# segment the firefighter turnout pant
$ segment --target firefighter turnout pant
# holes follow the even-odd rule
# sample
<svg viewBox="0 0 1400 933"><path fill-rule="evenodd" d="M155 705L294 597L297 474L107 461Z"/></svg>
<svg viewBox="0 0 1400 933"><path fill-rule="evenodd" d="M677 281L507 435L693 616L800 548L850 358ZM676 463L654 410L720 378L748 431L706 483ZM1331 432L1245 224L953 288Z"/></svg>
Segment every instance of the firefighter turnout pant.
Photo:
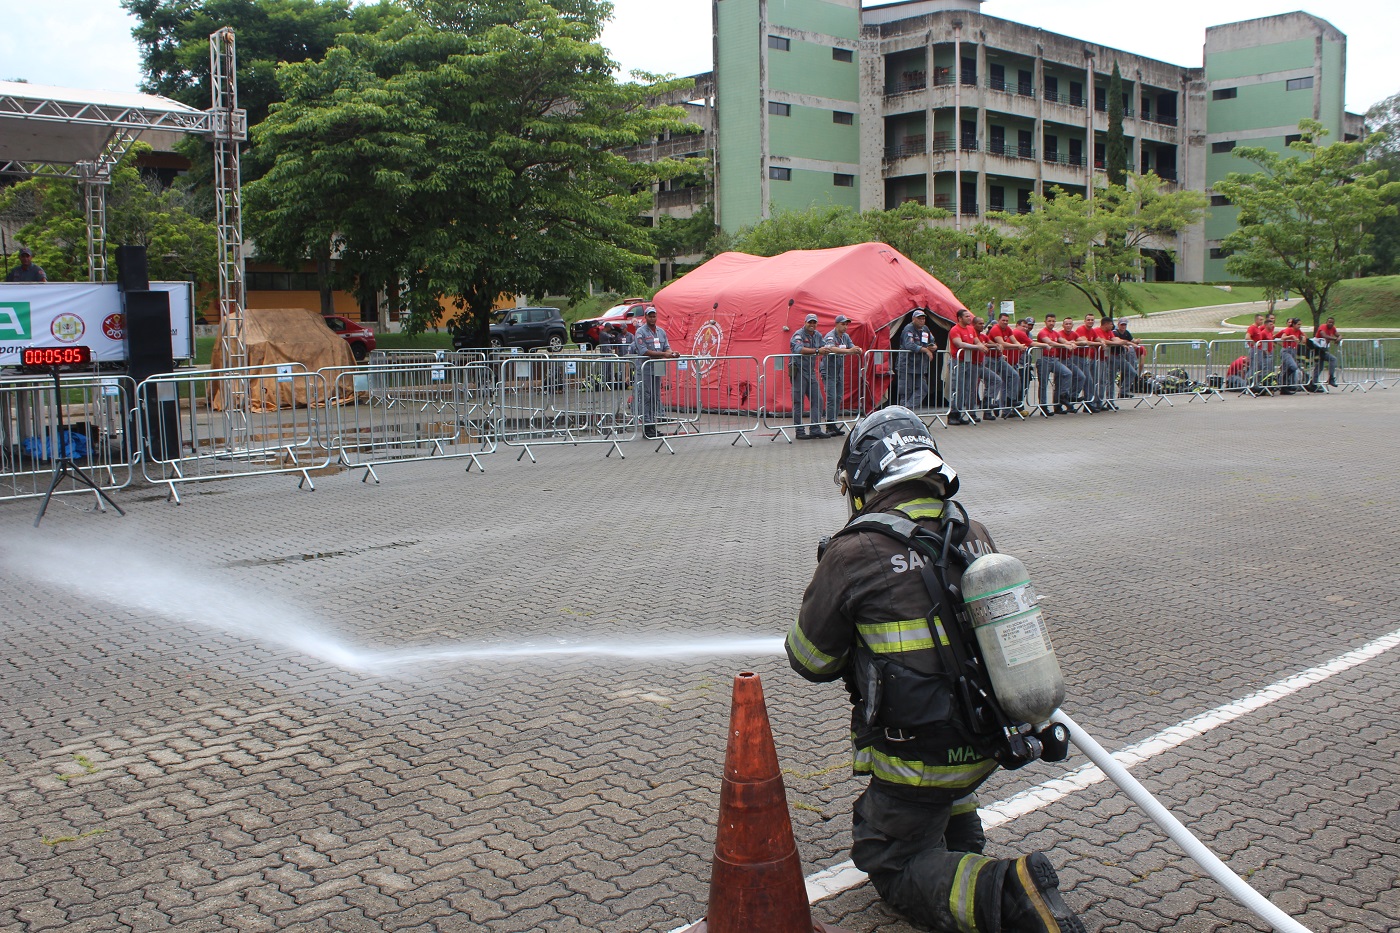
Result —
<svg viewBox="0 0 1400 933"><path fill-rule="evenodd" d="M852 856L856 867L867 873L879 894L891 906L911 919L942 933L971 933L975 931L1000 931L1002 922L1002 890L1015 861L983 857L984 838L975 795L947 801L913 801L895 796L873 783L855 803Z"/></svg>

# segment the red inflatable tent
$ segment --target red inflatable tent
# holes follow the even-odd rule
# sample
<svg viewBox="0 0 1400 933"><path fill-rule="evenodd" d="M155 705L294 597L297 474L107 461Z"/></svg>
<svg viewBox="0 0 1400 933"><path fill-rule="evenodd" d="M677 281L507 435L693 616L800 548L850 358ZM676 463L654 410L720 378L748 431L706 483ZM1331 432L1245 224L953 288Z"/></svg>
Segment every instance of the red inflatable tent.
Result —
<svg viewBox="0 0 1400 933"><path fill-rule="evenodd" d="M900 328L913 308L926 309L939 346L946 346L946 334L963 306L946 286L892 247L878 242L831 249L794 251L768 258L733 252L721 254L659 291L654 299L660 325L667 333L673 348L684 355L758 358L789 353L791 336L802 327L807 313L817 313L822 334L832 330L837 313L850 317L849 334L861 349L889 349L891 332ZM790 391L784 377L782 386L769 386L766 395L771 410L790 411ZM736 397L734 387L706 384L703 395L705 405L725 404L718 399ZM860 387L847 380L848 408ZM724 369L716 367L708 381L719 380Z"/></svg>

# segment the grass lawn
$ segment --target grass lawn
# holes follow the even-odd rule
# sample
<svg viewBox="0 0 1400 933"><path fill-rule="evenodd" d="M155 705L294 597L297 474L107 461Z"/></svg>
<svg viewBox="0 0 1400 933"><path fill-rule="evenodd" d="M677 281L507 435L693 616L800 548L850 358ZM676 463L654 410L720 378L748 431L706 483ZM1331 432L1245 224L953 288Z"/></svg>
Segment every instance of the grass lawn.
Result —
<svg viewBox="0 0 1400 933"><path fill-rule="evenodd" d="M1138 300L1142 313L1229 304L1263 299L1263 289L1255 286L1231 286L1229 291L1217 286L1187 283L1133 283L1124 287ZM1023 291L1016 294L1017 314L1030 314L1041 320L1047 312L1062 316L1068 313L1078 318L1095 310L1082 294L1068 285L1053 284Z"/></svg>
<svg viewBox="0 0 1400 933"><path fill-rule="evenodd" d="M1363 329L1367 327L1400 327L1400 276L1381 276L1345 281L1337 284L1331 293L1327 314L1334 317L1339 329ZM1311 315L1306 305L1297 305L1290 314L1303 319L1305 325L1311 326ZM1252 315L1229 318L1230 323L1245 324L1252 323Z"/></svg>

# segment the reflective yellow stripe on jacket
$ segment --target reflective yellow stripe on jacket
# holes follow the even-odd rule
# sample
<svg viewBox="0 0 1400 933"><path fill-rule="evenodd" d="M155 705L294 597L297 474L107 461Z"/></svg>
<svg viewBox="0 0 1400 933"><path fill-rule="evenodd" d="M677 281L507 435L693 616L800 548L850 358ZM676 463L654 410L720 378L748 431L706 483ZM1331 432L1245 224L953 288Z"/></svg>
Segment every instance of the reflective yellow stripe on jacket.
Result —
<svg viewBox="0 0 1400 933"><path fill-rule="evenodd" d="M902 503L893 507L914 520L938 518L942 516L943 510L943 501L935 498L919 498Z"/></svg>
<svg viewBox="0 0 1400 933"><path fill-rule="evenodd" d="M997 763L990 759L978 759L964 763L942 766L934 765L918 760L905 760L873 747L855 748L853 769L856 774L870 774L888 783L914 787L933 788L954 791L977 786L983 779L997 768Z"/></svg>
<svg viewBox="0 0 1400 933"><path fill-rule="evenodd" d="M934 642L926 617L917 619L885 622L858 623L857 627L862 638L875 654L897 653L933 648ZM945 646L950 644L940 622L938 626L938 635L940 643Z"/></svg>
<svg viewBox="0 0 1400 933"><path fill-rule="evenodd" d="M817 676L831 675L840 670L844 663L845 655L835 657L825 654L812 643L801 629L798 621L794 623L787 637L787 645L795 659L807 670Z"/></svg>

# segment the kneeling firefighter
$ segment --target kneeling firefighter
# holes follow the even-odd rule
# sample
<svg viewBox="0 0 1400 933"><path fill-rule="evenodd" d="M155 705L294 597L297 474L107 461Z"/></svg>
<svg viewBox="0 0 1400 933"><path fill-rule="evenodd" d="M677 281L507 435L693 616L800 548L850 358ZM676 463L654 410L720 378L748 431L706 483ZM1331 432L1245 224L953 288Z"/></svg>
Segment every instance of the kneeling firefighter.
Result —
<svg viewBox="0 0 1400 933"><path fill-rule="evenodd" d="M1000 766L1016 769L1038 758L1061 761L1068 753L1068 731L1047 721L1063 698L1063 683L1022 565L1012 557L997 554L989 533L952 499L960 484L922 421L909 409L890 406L857 422L842 448L835 479L850 504L851 521L824 545L786 646L791 666L808 681L844 681L853 703L854 771L872 779L854 806L853 859L889 904L916 921L941 931L1022 931L1083 933L1084 927L1061 897L1055 870L1043 852L1006 860L986 857L975 791Z"/></svg>

